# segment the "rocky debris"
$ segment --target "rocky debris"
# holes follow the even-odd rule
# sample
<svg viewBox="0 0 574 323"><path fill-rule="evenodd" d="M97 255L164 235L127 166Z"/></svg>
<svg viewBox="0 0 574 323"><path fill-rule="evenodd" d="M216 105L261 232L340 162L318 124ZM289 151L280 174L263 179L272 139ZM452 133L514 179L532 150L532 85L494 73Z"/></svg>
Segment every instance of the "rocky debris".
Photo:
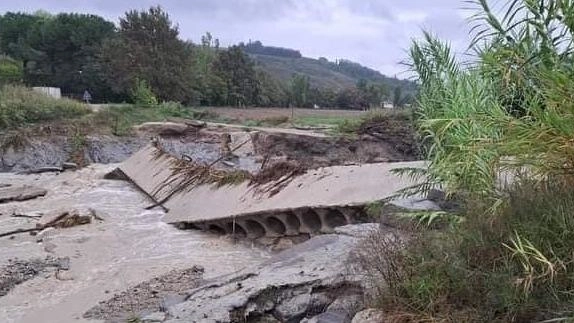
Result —
<svg viewBox="0 0 574 323"><path fill-rule="evenodd" d="M90 208L76 208L78 209L64 210L58 210L50 212L45 214L40 218L36 224L36 228L43 229L51 227L56 228L64 228L91 223L92 219L96 219L97 217L94 210Z"/></svg>
<svg viewBox="0 0 574 323"><path fill-rule="evenodd" d="M107 322L126 322L128 319L136 317L139 321L148 322L157 322L153 320L159 318L162 311L165 307L166 299L168 303L175 298L181 301L184 297L178 298L178 295L183 295L188 291L196 287L201 283L204 270L200 267L194 266L194 267L182 270L174 270L164 275L160 276L139 284L125 291L115 295L109 300L103 301L85 313L83 317L87 319L94 319L103 320Z"/></svg>
<svg viewBox="0 0 574 323"><path fill-rule="evenodd" d="M380 310L376 309L367 309L360 312L355 315L352 321L352 323L379 323L384 322L384 312Z"/></svg>
<svg viewBox="0 0 574 323"><path fill-rule="evenodd" d="M167 322L298 322L308 318L308 322L348 322L361 307L363 289L358 275L348 275L346 260L361 239L359 234L327 234L313 237L309 240L277 254L261 264L224 277L212 280L189 292L185 301L169 307ZM364 226L349 225L341 231L356 232L369 228ZM334 321L335 316L341 321ZM333 320L326 321L330 316Z"/></svg>
<svg viewBox="0 0 574 323"><path fill-rule="evenodd" d="M181 136L185 134L189 130L189 126L185 123L167 122L148 122L141 124L134 127L136 131L149 133L158 135L163 136Z"/></svg>
<svg viewBox="0 0 574 323"><path fill-rule="evenodd" d="M56 258L49 256L44 259L18 260L19 259L10 260L6 266L0 268L0 297L6 295L13 288L19 284L31 279L40 274L45 273L50 271L69 270L69 258Z"/></svg>
<svg viewBox="0 0 574 323"><path fill-rule="evenodd" d="M32 199L43 196L47 194L47 190L33 186L26 185L22 186L11 186L0 188L0 203L4 203L16 201L24 201Z"/></svg>

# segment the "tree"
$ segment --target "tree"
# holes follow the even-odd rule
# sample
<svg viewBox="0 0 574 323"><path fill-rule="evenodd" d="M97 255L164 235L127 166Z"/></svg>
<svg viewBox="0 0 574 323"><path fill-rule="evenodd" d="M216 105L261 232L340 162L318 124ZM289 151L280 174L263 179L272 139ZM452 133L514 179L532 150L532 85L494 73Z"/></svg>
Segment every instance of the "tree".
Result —
<svg viewBox="0 0 574 323"><path fill-rule="evenodd" d="M291 81L291 101L295 106L300 107L304 107L308 102L308 94L310 86L309 81L309 77L304 75L299 74L295 74Z"/></svg>
<svg viewBox="0 0 574 323"><path fill-rule="evenodd" d="M21 82L23 77L23 68L21 62L13 59L8 56L4 55L0 55L0 86L5 84Z"/></svg>
<svg viewBox="0 0 574 323"><path fill-rule="evenodd" d="M289 98L288 91L283 84L274 79L267 73L265 71L259 70L257 73L257 78L260 88L257 104L261 106L286 107L289 102Z"/></svg>
<svg viewBox="0 0 574 323"><path fill-rule="evenodd" d="M192 75L191 48L178 38L179 33L178 27L173 25L167 13L158 6L145 11L128 11L120 21L120 28L116 37L105 42L101 54L101 62L106 68L106 77L117 93L129 93L134 86L135 79L144 80L159 99L186 102L191 101L191 85Z"/></svg>
<svg viewBox="0 0 574 323"><path fill-rule="evenodd" d="M32 15L17 13L7 13L0 17L0 47L8 54L14 58L23 62L25 82L30 85L39 85L60 87L64 93L82 93L87 87L98 96L108 90L103 82L102 75L95 57L103 40L112 36L115 31L114 24L95 15L73 14L59 14L55 16L42 12Z"/></svg>
<svg viewBox="0 0 574 323"><path fill-rule="evenodd" d="M260 90L255 71L253 62L248 58L238 46L232 46L227 50L219 51L213 65L213 73L225 83L226 95L225 94L224 104L237 106L248 105L253 105L257 103L258 94Z"/></svg>

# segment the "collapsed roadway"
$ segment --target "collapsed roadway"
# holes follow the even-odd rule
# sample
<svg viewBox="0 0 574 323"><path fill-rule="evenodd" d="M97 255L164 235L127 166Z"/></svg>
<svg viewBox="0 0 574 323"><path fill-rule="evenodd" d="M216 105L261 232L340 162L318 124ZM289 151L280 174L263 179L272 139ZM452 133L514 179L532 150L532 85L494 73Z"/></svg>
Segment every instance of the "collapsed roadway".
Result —
<svg viewBox="0 0 574 323"><path fill-rule="evenodd" d="M249 238L292 236L303 234L331 233L335 227L358 222L364 217L366 207L374 202L387 200L398 191L413 184L409 179L400 177L392 173L392 169L404 167L420 167L422 162L375 163L371 164L326 167L310 170L283 183L280 191L271 193L263 189L257 189L247 181L237 184L218 186L214 184L195 185L174 194L173 179L174 173L172 167L178 159L172 155L158 153L158 147L150 145L135 154L119 166L118 170L128 179L157 203L162 205L167 212L164 221L183 229L194 228L225 234L245 235ZM285 179L280 179L263 185L274 186Z"/></svg>

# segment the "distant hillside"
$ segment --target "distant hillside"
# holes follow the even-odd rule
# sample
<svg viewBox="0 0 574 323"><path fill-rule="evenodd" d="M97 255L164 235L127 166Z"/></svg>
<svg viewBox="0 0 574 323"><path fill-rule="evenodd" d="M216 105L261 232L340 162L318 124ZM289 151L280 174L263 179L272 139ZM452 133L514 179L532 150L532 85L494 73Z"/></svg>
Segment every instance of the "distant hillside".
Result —
<svg viewBox="0 0 574 323"><path fill-rule="evenodd" d="M312 87L338 89L342 89L355 86L361 78L369 82L384 83L390 90L398 86L407 92L412 92L417 88L413 82L406 80L401 80L385 76L378 71L347 60L339 60L335 63L323 58L316 59L303 57L297 50L277 47L264 46L258 41L246 44L240 44L240 46L255 62L257 67L265 71L281 81L288 82L296 73L308 76Z"/></svg>

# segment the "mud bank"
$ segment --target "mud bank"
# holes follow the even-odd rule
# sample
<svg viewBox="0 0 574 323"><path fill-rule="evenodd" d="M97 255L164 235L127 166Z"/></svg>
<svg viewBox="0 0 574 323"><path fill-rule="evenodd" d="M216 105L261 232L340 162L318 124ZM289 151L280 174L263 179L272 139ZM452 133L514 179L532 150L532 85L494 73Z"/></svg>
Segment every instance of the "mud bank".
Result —
<svg viewBox="0 0 574 323"><path fill-rule="evenodd" d="M60 134L35 136L19 134L0 137L0 172L14 172L53 166L60 167L63 163L71 161L82 164L100 163L105 164L122 162L149 143L151 139L160 140L165 150L176 157L185 156L199 162L210 163L229 153L229 166L256 172L266 160L282 160L295 161L305 168L314 168L338 165L417 160L417 155L389 138L382 140L370 135L364 134L355 138L334 137L303 130L276 128L244 128L232 125L209 124L183 132L187 125L175 123L153 123L153 128L148 124L138 125L135 135L127 136L99 135L95 134L83 136L71 135L65 136ZM176 124L181 132L172 133Z"/></svg>

